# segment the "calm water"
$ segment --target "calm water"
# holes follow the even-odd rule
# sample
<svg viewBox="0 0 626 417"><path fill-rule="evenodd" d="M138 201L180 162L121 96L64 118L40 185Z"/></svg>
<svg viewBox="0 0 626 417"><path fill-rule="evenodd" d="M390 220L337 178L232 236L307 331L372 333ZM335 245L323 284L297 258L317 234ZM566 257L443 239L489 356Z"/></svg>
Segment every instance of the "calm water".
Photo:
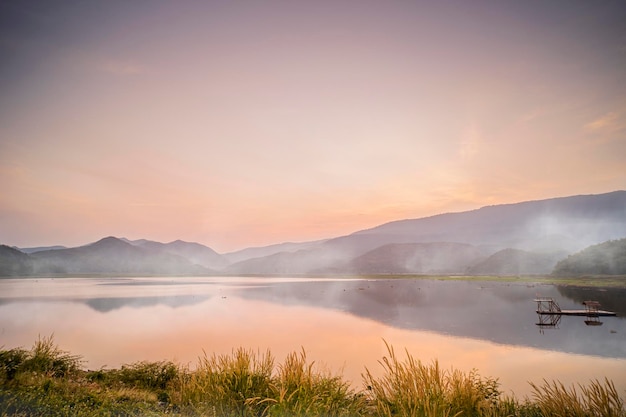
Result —
<svg viewBox="0 0 626 417"><path fill-rule="evenodd" d="M386 352L384 339L401 352L405 349L426 363L436 359L444 366L470 370L475 368L483 375L499 378L504 390L522 396L530 393L528 381L541 382L543 378L558 379L567 384L609 377L623 393L626 387L626 290L616 289L605 290L510 283L403 279L397 280L225 278L193 278L40 279L0 279L0 347L30 347L37 337L53 335L62 349L83 355L87 368L115 367L135 361L168 359L193 365L202 353L227 353L239 346L265 351L268 347L280 362L288 352L304 348L310 359L353 382L356 388L361 388L361 374L366 367L377 374L380 368L378 362ZM539 329L533 300L536 296L554 297L564 309L580 309L583 300L599 300L604 309L618 312L618 317L601 318L602 326L586 326L584 317L563 317L555 328Z"/></svg>

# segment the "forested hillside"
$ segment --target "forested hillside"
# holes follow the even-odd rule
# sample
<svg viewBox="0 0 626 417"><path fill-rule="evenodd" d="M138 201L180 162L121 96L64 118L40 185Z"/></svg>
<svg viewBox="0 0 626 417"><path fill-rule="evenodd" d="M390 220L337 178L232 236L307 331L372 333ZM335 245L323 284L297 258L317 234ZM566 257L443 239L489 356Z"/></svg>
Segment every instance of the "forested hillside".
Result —
<svg viewBox="0 0 626 417"><path fill-rule="evenodd" d="M556 264L553 274L556 275L566 276L573 275L626 275L626 239L612 240L599 244L591 246L575 254L569 256L565 259Z"/></svg>

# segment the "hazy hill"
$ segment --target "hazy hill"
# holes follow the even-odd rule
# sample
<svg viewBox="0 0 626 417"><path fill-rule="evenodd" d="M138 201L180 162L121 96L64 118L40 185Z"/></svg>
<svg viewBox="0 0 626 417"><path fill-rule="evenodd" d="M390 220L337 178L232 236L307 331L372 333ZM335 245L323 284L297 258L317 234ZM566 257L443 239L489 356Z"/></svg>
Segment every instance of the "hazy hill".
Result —
<svg viewBox="0 0 626 417"><path fill-rule="evenodd" d="M559 262L554 269L553 274L561 276L592 275L626 275L626 239L614 240L591 246L573 255L571 255Z"/></svg>
<svg viewBox="0 0 626 417"><path fill-rule="evenodd" d="M55 274L161 274L172 275L201 274L211 272L205 268L194 264L180 256L135 246L114 237L107 237L89 245L73 248L37 252L31 255L35 263L35 274L42 274L50 273Z"/></svg>
<svg viewBox="0 0 626 417"><path fill-rule="evenodd" d="M343 239L352 240L359 246L365 235L384 243L393 243L405 241L424 242L445 241L490 246L498 249L513 248L535 251L558 250L573 252L595 243L626 236L626 191L617 191L611 193L568 197L501 205L489 206L466 212L444 214L418 219L394 221L374 228L355 233Z"/></svg>
<svg viewBox="0 0 626 417"><path fill-rule="evenodd" d="M22 252L28 254L36 253L37 252L49 250L66 249L66 247L64 246L57 245L53 246L34 247L24 248L17 248Z"/></svg>
<svg viewBox="0 0 626 417"><path fill-rule="evenodd" d="M314 248L326 241L324 240L318 240L320 241L302 242L288 242L260 247L253 247L223 254L224 257L231 263L235 263L250 259L274 255L282 252L293 253L302 250Z"/></svg>
<svg viewBox="0 0 626 417"><path fill-rule="evenodd" d="M483 253L477 248L471 245L458 243L406 243L402 244L390 244L382 246L356 258L349 265L354 273L404 273L427 274L448 274L463 271L480 260L484 259Z"/></svg>
<svg viewBox="0 0 626 417"><path fill-rule="evenodd" d="M134 241L123 240L136 246L156 251L160 251L181 256L195 264L214 269L220 269L226 266L230 263L224 256L219 254L209 247L193 242L186 242L181 240L177 240L169 243L162 243L143 239Z"/></svg>
<svg viewBox="0 0 626 417"><path fill-rule="evenodd" d="M269 273L283 274L346 271L347 265L358 257L389 244L448 242L471 245L486 251L486 256L509 247L539 253L571 253L591 244L626 236L626 190L604 194L568 197L484 207L480 209L465 212L443 214L425 218L396 221L348 235L327 240L308 248L292 252L284 252L242 261L227 268L224 272L242 274ZM519 270L540 271L544 261L532 255L522 256L506 252L484 267L495 267L495 263L501 262L501 268L512 271L514 267L510 265L504 268L506 256L512 262L516 255ZM379 253L376 262L371 258L358 261L356 265L361 273L371 273L389 269L394 262L401 263L402 253L392 254L383 251L390 259ZM447 267L448 273L466 273L467 269L452 263Z"/></svg>
<svg viewBox="0 0 626 417"><path fill-rule="evenodd" d="M207 274L218 270L225 274L397 273L496 274L518 274L547 273L557 258L540 253L573 253L593 244L626 236L626 190L604 194L568 197L484 207L476 210L438 215L424 218L395 221L348 235L315 242L288 243L259 248L250 248L222 255L203 245L180 241L165 243L142 240L131 241L110 237L90 245L77 248L36 251L30 255L34 273L175 274ZM12 266L5 265L5 270L28 270L28 258L6 257ZM556 272L593 270L581 261L575 268L566 263L561 264ZM607 266L604 270L615 271L614 266Z"/></svg>
<svg viewBox="0 0 626 417"><path fill-rule="evenodd" d="M324 272L339 265L344 265L348 260L335 253L326 251L319 247L314 249L301 250L294 252L282 252L263 257L248 259L235 263L229 266L222 271L226 274L296 274L319 273Z"/></svg>
<svg viewBox="0 0 626 417"><path fill-rule="evenodd" d="M33 262L30 256L14 248L4 245L0 245L0 276L22 276L32 274L33 270Z"/></svg>
<svg viewBox="0 0 626 417"><path fill-rule="evenodd" d="M467 273L473 275L498 275L502 276L509 275L522 275L545 274L550 274L559 260L563 258L566 254L561 252L548 254L530 252L518 249L507 248L493 254L486 259L468 268Z"/></svg>

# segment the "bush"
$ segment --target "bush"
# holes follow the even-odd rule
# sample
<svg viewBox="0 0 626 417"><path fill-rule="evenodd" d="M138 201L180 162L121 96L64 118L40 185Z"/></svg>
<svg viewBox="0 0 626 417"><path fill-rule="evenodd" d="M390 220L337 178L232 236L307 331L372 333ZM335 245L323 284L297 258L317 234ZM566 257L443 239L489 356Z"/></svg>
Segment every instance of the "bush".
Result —
<svg viewBox="0 0 626 417"><path fill-rule="evenodd" d="M170 382L178 378L179 371L177 365L169 361L151 362L144 361L136 363L124 365L116 373L117 378L123 383L134 387L150 389L165 389Z"/></svg>
<svg viewBox="0 0 626 417"><path fill-rule="evenodd" d="M0 381L12 381L28 357L29 352L21 348L17 348L9 350L4 350L0 351Z"/></svg>
<svg viewBox="0 0 626 417"><path fill-rule="evenodd" d="M59 349L55 344L53 335L47 338L40 338L35 342L23 364L24 371L28 371L41 373L50 377L63 377L71 373L78 371L82 362L81 356L76 355L72 355L68 352Z"/></svg>
<svg viewBox="0 0 626 417"><path fill-rule="evenodd" d="M63 377L69 374L78 371L82 362L81 357L76 355L72 355L65 351L59 349L54 342L53 336L46 338L40 338L35 342L30 351L27 351L21 348L0 351L0 377L4 381L10 381L16 378L19 373L32 373L44 375L50 377Z"/></svg>

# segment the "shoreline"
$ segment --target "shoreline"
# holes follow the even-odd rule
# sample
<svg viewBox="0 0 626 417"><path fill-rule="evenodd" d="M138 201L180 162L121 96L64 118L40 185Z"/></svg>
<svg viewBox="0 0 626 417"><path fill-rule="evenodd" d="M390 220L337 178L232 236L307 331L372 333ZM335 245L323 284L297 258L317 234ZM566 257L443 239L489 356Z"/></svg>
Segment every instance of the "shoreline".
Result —
<svg viewBox="0 0 626 417"><path fill-rule="evenodd" d="M203 278L235 278L239 277L250 278L305 279L309 278L320 279L355 279L368 280L413 279L449 281L463 281L520 283L601 288L626 288L626 275L595 275L573 276L525 275L508 275L504 276L488 275L433 275L427 274L423 275L417 274L365 274L361 275L347 274L250 274L228 275L219 274L211 275L174 275L152 274L47 274L43 275L15 276L1 276L0 280L9 279L61 279L70 278L103 279L126 278L188 278L192 279Z"/></svg>

